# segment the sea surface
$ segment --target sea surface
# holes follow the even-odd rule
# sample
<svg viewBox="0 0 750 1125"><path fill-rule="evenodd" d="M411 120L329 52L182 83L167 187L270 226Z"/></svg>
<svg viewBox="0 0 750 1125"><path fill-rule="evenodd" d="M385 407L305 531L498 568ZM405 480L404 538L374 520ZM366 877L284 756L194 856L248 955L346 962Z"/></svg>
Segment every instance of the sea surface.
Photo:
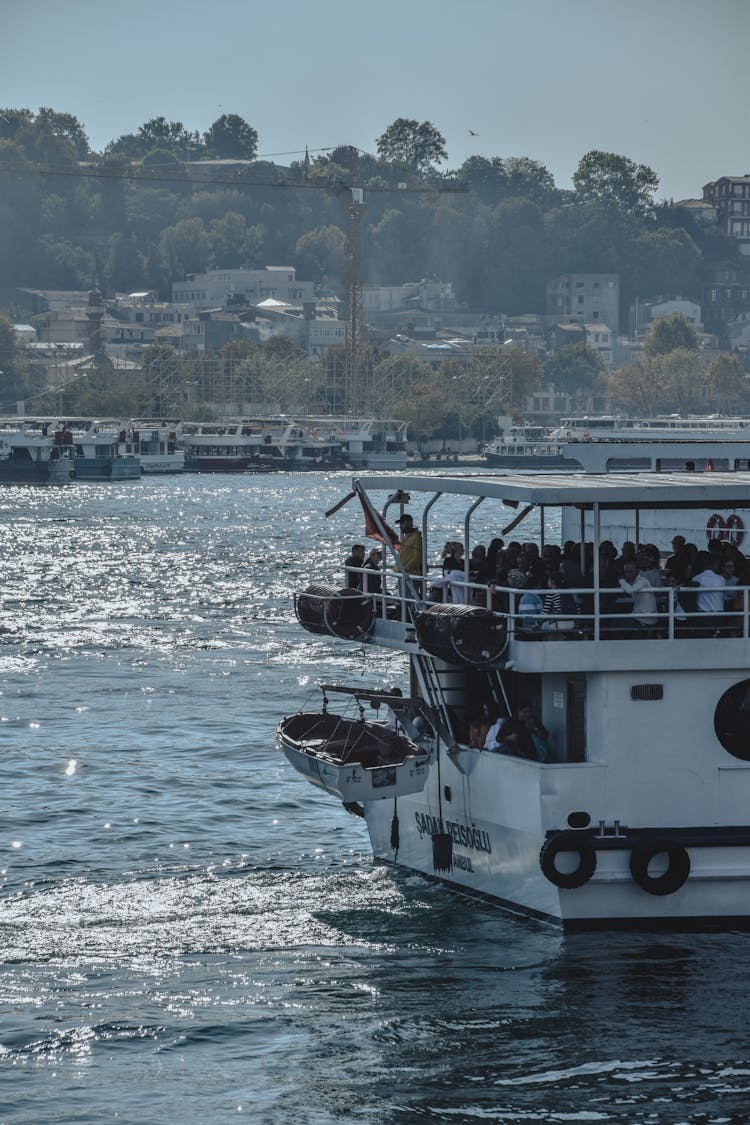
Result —
<svg viewBox="0 0 750 1125"><path fill-rule="evenodd" d="M325 678L385 687L404 680L402 657L307 635L293 619L292 593L316 579L341 584L342 561L364 526L356 499L328 520L322 514L349 490L348 475L186 476L113 485L79 484L61 488L3 487L0 493L0 752L3 804L0 820L0 1123L223 1123L242 1119L270 1125L439 1122L734 1123L750 1121L750 948L746 933L570 935L462 899L418 877L372 864L364 824L296 775L275 748L274 729L281 715L317 703L316 681ZM449 502L439 501L447 537L460 538L462 525ZM499 514L488 512L476 527L488 542Z"/></svg>

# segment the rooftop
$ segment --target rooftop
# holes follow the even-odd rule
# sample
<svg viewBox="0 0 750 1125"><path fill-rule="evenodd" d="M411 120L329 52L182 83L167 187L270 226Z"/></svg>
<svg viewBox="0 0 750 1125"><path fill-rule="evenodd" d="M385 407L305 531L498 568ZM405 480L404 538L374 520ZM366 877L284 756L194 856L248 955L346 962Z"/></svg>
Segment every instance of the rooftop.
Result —
<svg viewBox="0 0 750 1125"><path fill-rule="evenodd" d="M359 482L368 491L403 491L411 493L447 494L496 499L512 507L522 504L538 506L592 508L597 504L601 509L722 508L750 506L750 473L727 472L625 473L601 474L519 474L455 477L433 475L360 477Z"/></svg>

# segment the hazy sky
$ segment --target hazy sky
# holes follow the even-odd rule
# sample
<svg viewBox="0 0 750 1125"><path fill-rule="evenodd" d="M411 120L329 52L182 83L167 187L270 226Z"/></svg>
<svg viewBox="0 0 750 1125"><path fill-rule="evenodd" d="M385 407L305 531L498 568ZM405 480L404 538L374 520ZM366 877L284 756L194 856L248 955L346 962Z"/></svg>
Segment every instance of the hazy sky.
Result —
<svg viewBox="0 0 750 1125"><path fill-rule="evenodd" d="M203 132L222 113L238 113L259 131L259 153L285 163L304 151L349 144L374 153L376 137L398 116L433 122L446 139L450 167L458 167L469 155L531 156L547 165L559 187L568 187L580 157L594 148L615 152L651 166L661 179L657 197L700 197L702 184L720 176L750 174L750 0L421 0L93 0L0 0L0 106L50 107L79 117L95 149L159 115Z"/></svg>

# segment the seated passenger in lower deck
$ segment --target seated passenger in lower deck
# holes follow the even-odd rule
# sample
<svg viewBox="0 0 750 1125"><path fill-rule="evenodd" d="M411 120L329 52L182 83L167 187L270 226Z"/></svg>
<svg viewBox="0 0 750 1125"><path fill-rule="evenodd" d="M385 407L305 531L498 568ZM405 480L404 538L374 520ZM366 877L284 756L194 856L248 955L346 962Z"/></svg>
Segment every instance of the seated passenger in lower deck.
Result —
<svg viewBox="0 0 750 1125"><path fill-rule="evenodd" d="M497 748L502 753L520 757L533 761L547 762L551 760L548 731L535 715L529 703L523 703L519 707L515 715L502 721L496 739Z"/></svg>

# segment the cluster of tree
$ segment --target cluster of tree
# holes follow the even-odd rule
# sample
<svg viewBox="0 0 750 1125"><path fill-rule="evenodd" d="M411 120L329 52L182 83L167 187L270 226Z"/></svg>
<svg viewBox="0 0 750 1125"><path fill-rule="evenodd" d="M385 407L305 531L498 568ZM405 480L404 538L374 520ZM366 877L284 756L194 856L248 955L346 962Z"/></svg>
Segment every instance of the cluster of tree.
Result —
<svg viewBox="0 0 750 1125"><path fill-rule="evenodd" d="M721 351L708 362L700 353L698 336L693 326L678 313L656 320L646 336L643 353L610 375L608 381L608 394L614 406L643 417L661 413L677 413L683 415L704 411L747 412L750 407L750 382L737 357Z"/></svg>
<svg viewBox="0 0 750 1125"><path fill-rule="evenodd" d="M546 166L527 157L473 156L452 173L438 171L447 156L444 138L432 123L399 118L377 140L377 157L345 145L282 167L257 158L258 132L238 115L224 114L202 134L159 116L93 154L83 125L72 115L43 107L36 115L27 109L0 109L0 287L83 288L95 277L106 292L152 288L168 299L173 281L203 269L290 263L327 289L342 289L346 186L355 182L365 187L364 280L391 285L431 276L451 281L460 303L477 311L510 314L544 312L546 281L565 272L618 272L624 309L636 295L646 300L668 292L697 298L704 258L736 258L734 241L695 226L683 210L655 202L658 179L650 168L617 154L593 150L580 160L571 191L559 190ZM215 159L245 161L228 169ZM469 190L458 195L446 190L459 185Z"/></svg>

